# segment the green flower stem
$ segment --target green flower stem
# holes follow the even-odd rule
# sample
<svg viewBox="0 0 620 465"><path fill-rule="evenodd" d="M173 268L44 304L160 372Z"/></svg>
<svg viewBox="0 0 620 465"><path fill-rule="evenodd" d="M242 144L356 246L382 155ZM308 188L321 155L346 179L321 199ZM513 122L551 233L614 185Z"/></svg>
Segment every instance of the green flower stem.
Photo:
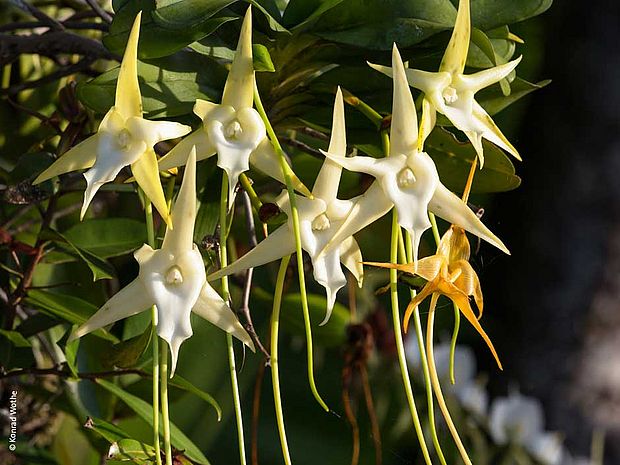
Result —
<svg viewBox="0 0 620 465"><path fill-rule="evenodd" d="M426 393L427 395L427 406L429 419L429 423L434 447L438 457L442 465L447 465L447 463L440 444L436 426L432 387L426 351L424 345L425 345L420 316L419 307L416 306L413 313L414 319L414 326L423 373ZM407 262L411 263L413 260L413 250L411 238L407 233L406 248ZM415 298L416 294L415 290L411 289L411 299Z"/></svg>
<svg viewBox="0 0 620 465"><path fill-rule="evenodd" d="M458 336L460 329L460 312L457 306L453 303L454 322L454 326L452 335L450 348L449 367L450 380L452 384L455 384L455 374L454 365L455 353ZM435 216L433 213L429 212L429 217L431 222L433 235L435 240L436 246L438 247L441 240Z"/></svg>
<svg viewBox="0 0 620 465"><path fill-rule="evenodd" d="M345 89L342 89L344 101L355 108L359 111L371 121L377 128L381 128L384 120L383 116L380 114L369 105Z"/></svg>
<svg viewBox="0 0 620 465"><path fill-rule="evenodd" d="M427 465L432 465L432 463L425 440L422 428L416 406L411 381L409 375L406 358L401 328L398 296L397 283L397 270L390 268L390 291L394 332L400 369L408 403L415 429L422 451L425 461ZM398 263L398 237L400 229L397 216L396 210L393 210L390 258L390 263Z"/></svg>
<svg viewBox="0 0 620 465"><path fill-rule="evenodd" d="M254 94L254 100L257 110L265 124L268 135L278 156L289 196L296 248L298 274L306 338L308 370L308 377L311 391L316 400L325 411L329 412L329 408L320 395L316 386L314 374L313 349L312 334L308 302L305 283L305 275L303 267L303 253L301 245L301 238L299 220L294 189L290 175L290 168L287 164L283 150L271 125L262 104L258 90L255 83Z"/></svg>
<svg viewBox="0 0 620 465"><path fill-rule="evenodd" d="M390 283L390 292L394 333L396 344L400 370L411 415L417 437L421 447L426 465L432 465L418 413L413 393L412 385L408 369L401 328L397 283L398 278L396 269L389 269ZM398 255L399 241L402 245L402 238L401 229L398 223L397 209L393 209L392 216L392 226L390 252L390 263L398 263ZM388 157L390 149L390 142L387 130L383 130L381 133L384 155Z"/></svg>
<svg viewBox="0 0 620 465"><path fill-rule="evenodd" d="M254 209L258 212L263 204L262 202L256 193L249 178L243 173L239 175L239 180L243 188L249 196L251 203Z"/></svg>
<svg viewBox="0 0 620 465"><path fill-rule="evenodd" d="M241 465L246 465L246 456L240 395L236 370L236 365L233 341L232 336L227 333L226 337L229 365L232 393L236 419L240 461ZM228 225L227 217L228 207L228 179L226 173L222 172L222 178L220 208L220 261L222 269L228 265L227 255ZM228 279L226 276L221 279L223 299L228 302L230 298Z"/></svg>
<svg viewBox="0 0 620 465"><path fill-rule="evenodd" d="M282 406L279 377L278 342L279 320L283 289L286 273L291 256L289 255L282 259L277 277L271 320L271 335L270 358L273 392L278 431L285 465L291 465L291 460L286 435Z"/></svg>
<svg viewBox="0 0 620 465"><path fill-rule="evenodd" d="M427 333L426 337L427 353L431 378L432 385L436 395L438 404L461 457L466 465L473 465L462 442L450 414L443 395L434 360L433 343L434 316L439 294L433 293L431 299L427 324Z"/></svg>
<svg viewBox="0 0 620 465"><path fill-rule="evenodd" d="M162 412L163 434L165 457L166 465L173 465L171 445L170 434L169 404L168 401L168 351L166 347L160 354L160 373L161 383L160 387L161 395L161 408Z"/></svg>
<svg viewBox="0 0 620 465"><path fill-rule="evenodd" d="M153 370L152 385L153 427L153 445L155 450L156 462L157 465L162 465L160 444L159 439L159 373L160 369L159 364L159 338L157 334L157 309L154 304L151 309L152 317L152 372ZM155 248L155 239L153 218L152 205L150 201L144 195L145 201L145 215L147 234L147 243L153 248Z"/></svg>

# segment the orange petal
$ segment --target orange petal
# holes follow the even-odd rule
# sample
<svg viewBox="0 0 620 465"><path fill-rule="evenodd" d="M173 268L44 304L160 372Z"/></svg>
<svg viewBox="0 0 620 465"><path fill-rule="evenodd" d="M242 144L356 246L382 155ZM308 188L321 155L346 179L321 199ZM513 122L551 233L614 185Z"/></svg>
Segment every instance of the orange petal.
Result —
<svg viewBox="0 0 620 465"><path fill-rule="evenodd" d="M408 306L405 312L403 320L403 327L405 334L408 330L409 320L415 309L424 299L437 290L436 286L434 282L429 282L411 301Z"/></svg>
<svg viewBox="0 0 620 465"><path fill-rule="evenodd" d="M362 262L362 264L377 267L383 268L394 269L412 274L414 268L413 264L395 264L391 263L371 262Z"/></svg>

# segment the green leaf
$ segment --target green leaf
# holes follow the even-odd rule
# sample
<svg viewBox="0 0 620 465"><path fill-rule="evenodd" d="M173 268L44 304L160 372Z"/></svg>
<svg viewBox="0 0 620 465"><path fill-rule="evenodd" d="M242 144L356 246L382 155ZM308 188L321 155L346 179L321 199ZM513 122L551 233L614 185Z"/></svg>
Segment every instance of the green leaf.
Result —
<svg viewBox="0 0 620 465"><path fill-rule="evenodd" d="M475 26L483 30L493 29L502 25L511 24L539 15L547 10L551 5L554 0L472 0L471 5L471 9L472 21Z"/></svg>
<svg viewBox="0 0 620 465"><path fill-rule="evenodd" d="M253 50L253 60L254 70L260 72L275 72L275 68L272 60L268 50L264 45L258 44L253 44L252 48Z"/></svg>
<svg viewBox="0 0 620 465"><path fill-rule="evenodd" d="M10 341L15 347L23 348L24 347L31 347L30 343L23 335L16 331L7 330L3 329L0 329L0 335L4 337Z"/></svg>
<svg viewBox="0 0 620 465"><path fill-rule="evenodd" d="M58 243L63 243L68 245L87 265L90 269L93 275L93 281L96 281L100 279L112 279L115 275L114 269L110 263L85 249L80 248L65 236L57 231L50 229L40 232L40 237L54 241Z"/></svg>
<svg viewBox="0 0 620 465"><path fill-rule="evenodd" d="M58 346L63 350L66 359L67 365L75 378L78 379L77 354L80 342L80 338L67 343L68 338L69 338L73 331L77 329L78 325L74 324L71 328L69 328L63 336L58 342Z"/></svg>
<svg viewBox="0 0 620 465"><path fill-rule="evenodd" d="M120 342L112 346L106 362L113 366L121 368L128 368L136 366L138 360L149 346L150 341L151 341L152 329L151 325L148 325L142 334Z"/></svg>
<svg viewBox="0 0 620 465"><path fill-rule="evenodd" d="M121 439L117 442L112 443L108 452L108 458L113 460L130 461L138 465L151 464L155 459L155 451L154 447L136 440L126 438L128 439Z"/></svg>
<svg viewBox="0 0 620 465"><path fill-rule="evenodd" d="M129 438L130 435L117 426L98 418L89 417L85 423L84 427L93 431L111 444L125 438Z"/></svg>
<svg viewBox="0 0 620 465"><path fill-rule="evenodd" d="M60 318L72 324L82 324L97 311L97 307L86 301L73 296L46 291L36 290L29 290L26 299L26 303L35 307L52 316ZM99 337L117 343L118 339L107 331L100 329L93 332L92 334Z"/></svg>
<svg viewBox="0 0 620 465"><path fill-rule="evenodd" d="M143 420L152 426L152 406L138 397L125 391L118 386L103 379L96 379L96 383L120 399ZM185 451L185 455L192 460L200 464L209 465L209 462L196 445L173 423L171 423L171 439L172 445L178 449Z"/></svg>
<svg viewBox="0 0 620 465"><path fill-rule="evenodd" d="M218 402L209 394L203 391L195 386L187 380L183 378L179 375L175 374L173 378L169 381L169 385L182 389L191 393L195 395L203 400L209 404L215 409L217 416L218 421L221 421L222 415L222 411L220 406Z"/></svg>
<svg viewBox="0 0 620 465"><path fill-rule="evenodd" d="M211 18L220 10L236 0L211 0L207 2L200 0L159 0L155 3L151 0L139 0L126 3L118 10L110 27L110 33L103 40L107 48L116 53L120 54L124 51L132 25L136 15L139 11L143 12L141 24L140 37L138 52L140 58L156 58L170 55L191 43L207 36L212 33L225 23L238 18L230 17Z"/></svg>
<svg viewBox="0 0 620 465"><path fill-rule="evenodd" d="M103 258L107 258L126 254L136 249L146 242L146 235L144 223L128 218L98 218L85 220L75 224L63 232L63 236L74 245Z"/></svg>
<svg viewBox="0 0 620 465"><path fill-rule="evenodd" d="M283 32L290 33L281 23L282 19L278 8L272 0L248 0L246 1L252 5L261 12L262 12L265 17L266 18L270 28L274 31L279 32Z"/></svg>
<svg viewBox="0 0 620 465"><path fill-rule="evenodd" d="M549 84L552 80L544 80L537 83L532 83L517 77L511 84L511 92L509 96L505 96L498 86L493 86L483 90L476 94L476 99L490 115L496 114L532 92L543 88Z"/></svg>
<svg viewBox="0 0 620 465"><path fill-rule="evenodd" d="M436 127L425 142L425 149L435 162L441 180L450 190L460 193L463 189L473 162L477 157L476 151L469 142L461 142L450 132L440 127ZM520 185L521 180L515 173L515 168L508 156L499 148L485 140L483 143L484 147L485 161L483 169L477 171L471 189L471 193L481 193L504 192L514 189Z"/></svg>
<svg viewBox="0 0 620 465"><path fill-rule="evenodd" d="M227 74L225 68L209 57L186 51L182 51L164 59L153 60L148 63L138 62L138 73L143 101L143 110L147 118L157 118L177 116L191 113L196 99L201 99L214 101L219 99ZM107 112L114 104L118 72L119 68L115 68L86 83L82 82L78 86L78 96L85 105L102 114Z"/></svg>

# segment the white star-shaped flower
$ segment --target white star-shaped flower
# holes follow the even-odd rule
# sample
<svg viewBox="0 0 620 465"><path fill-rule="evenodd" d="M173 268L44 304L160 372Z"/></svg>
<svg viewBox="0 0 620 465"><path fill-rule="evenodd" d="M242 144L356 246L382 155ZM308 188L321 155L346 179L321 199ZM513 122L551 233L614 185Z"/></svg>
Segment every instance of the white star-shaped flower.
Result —
<svg viewBox="0 0 620 465"><path fill-rule="evenodd" d="M396 45L394 45L392 59L394 74L393 108L390 137L390 153L387 158L377 158L357 156L349 158L329 152L323 152L328 159L332 160L348 170L366 173L375 177L377 181L366 193L365 204L384 203L385 196L397 209L399 223L411 236L414 247L414 263L417 262L417 250L422 233L431 226L428 216L428 210L451 223L455 224L508 253L507 248L478 218L461 200L441 183L434 162L425 152L418 152L418 137L416 108L406 78L405 69ZM348 227L343 227L333 239L337 243L352 233Z"/></svg>
<svg viewBox="0 0 620 465"><path fill-rule="evenodd" d="M367 208L360 208L360 204L366 199L364 195L348 200L339 200L337 195L342 169L339 165L326 159L313 185L312 198L297 196L296 201L299 217L302 248L309 254L312 261L314 278L327 290L327 313L322 325L328 321L335 303L337 291L346 285L346 278L341 267L341 263L353 274L361 287L363 277L362 256L358 245L352 235L383 215L391 206L388 200L370 203ZM281 209L288 214L288 221L271 234L248 253L225 268L209 276L208 280L214 280L249 268L253 268L273 261L295 252L295 242L293 224L288 194L285 190L276 201ZM335 102L331 137L329 151L343 157L346 153L346 142L344 112L344 106L340 89L338 89ZM346 224L352 232L337 242L333 241L333 237Z"/></svg>
<svg viewBox="0 0 620 465"><path fill-rule="evenodd" d="M137 74L137 53L140 25L141 13L138 13L131 30L123 59L120 67L116 91L115 104L104 117L96 133L68 151L36 178L34 185L58 175L77 170L91 168L84 173L87 183L81 214L82 219L95 194L102 185L115 179L122 168L130 165L134 178L167 223L171 224L166 201L160 181L156 155L153 149L154 145L160 141L181 137L191 131L190 127L179 123L162 121L149 121L142 118L142 103Z"/></svg>
<svg viewBox="0 0 620 465"><path fill-rule="evenodd" d="M221 105L198 99L194 107L194 113L202 119L203 125L183 140L159 161L159 170L165 170L185 164L192 147L196 147L198 160L205 159L217 154L218 158L217 165L227 172L229 188L228 202L230 207L234 200L234 191L240 174L248 170L250 164L279 181L284 182L278 156L267 138L265 125L257 111L253 108L255 80L252 53L252 22L251 9L248 8L243 23L236 53L225 85ZM289 168L289 173L296 189L305 195L309 195L308 191Z"/></svg>
<svg viewBox="0 0 620 465"><path fill-rule="evenodd" d="M517 151L495 124L491 117L474 98L475 94L482 89L498 82L510 74L521 61L521 57L509 62L469 75L463 74L468 52L471 30L470 9L469 0L460 0L455 27L439 68L439 72L430 72L414 69L406 69L408 83L423 92L426 100L424 107L429 111L428 120L434 123L436 111L446 116L456 128L464 132L474 146L479 157L481 169L484 161L482 139L486 139L505 150L516 158L521 159ZM387 75L392 76L392 68L368 63L370 66ZM423 136L428 135L428 129Z"/></svg>
<svg viewBox="0 0 620 465"><path fill-rule="evenodd" d="M153 305L157 306L157 334L169 344L172 357L171 377L175 369L181 344L192 335L190 316L192 311L240 340L254 351L254 346L250 337L228 305L207 282L202 256L193 241L194 225L196 214L196 165L195 150L191 150L181 188L171 214L174 229L167 229L161 249L155 250L145 244L133 254L140 267L138 277L115 295L94 314L90 319L77 329L72 338L77 338L122 319L138 313Z"/></svg>

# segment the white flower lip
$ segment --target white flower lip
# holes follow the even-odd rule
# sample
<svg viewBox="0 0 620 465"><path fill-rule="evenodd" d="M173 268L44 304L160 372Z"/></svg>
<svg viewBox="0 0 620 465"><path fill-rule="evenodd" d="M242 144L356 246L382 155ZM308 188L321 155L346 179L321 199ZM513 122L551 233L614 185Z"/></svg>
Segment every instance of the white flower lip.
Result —
<svg viewBox="0 0 620 465"><path fill-rule="evenodd" d="M174 229L167 229L162 247L156 250L145 244L133 254L140 267L139 276L115 295L72 335L72 339L81 337L95 330L142 311L154 304L157 309L157 334L168 343L172 354L171 377L174 373L181 344L192 335L190 316L192 311L236 337L254 350L253 342L228 305L207 282L202 256L193 241L194 225L196 214L196 154L192 149L178 196L171 213Z"/></svg>

